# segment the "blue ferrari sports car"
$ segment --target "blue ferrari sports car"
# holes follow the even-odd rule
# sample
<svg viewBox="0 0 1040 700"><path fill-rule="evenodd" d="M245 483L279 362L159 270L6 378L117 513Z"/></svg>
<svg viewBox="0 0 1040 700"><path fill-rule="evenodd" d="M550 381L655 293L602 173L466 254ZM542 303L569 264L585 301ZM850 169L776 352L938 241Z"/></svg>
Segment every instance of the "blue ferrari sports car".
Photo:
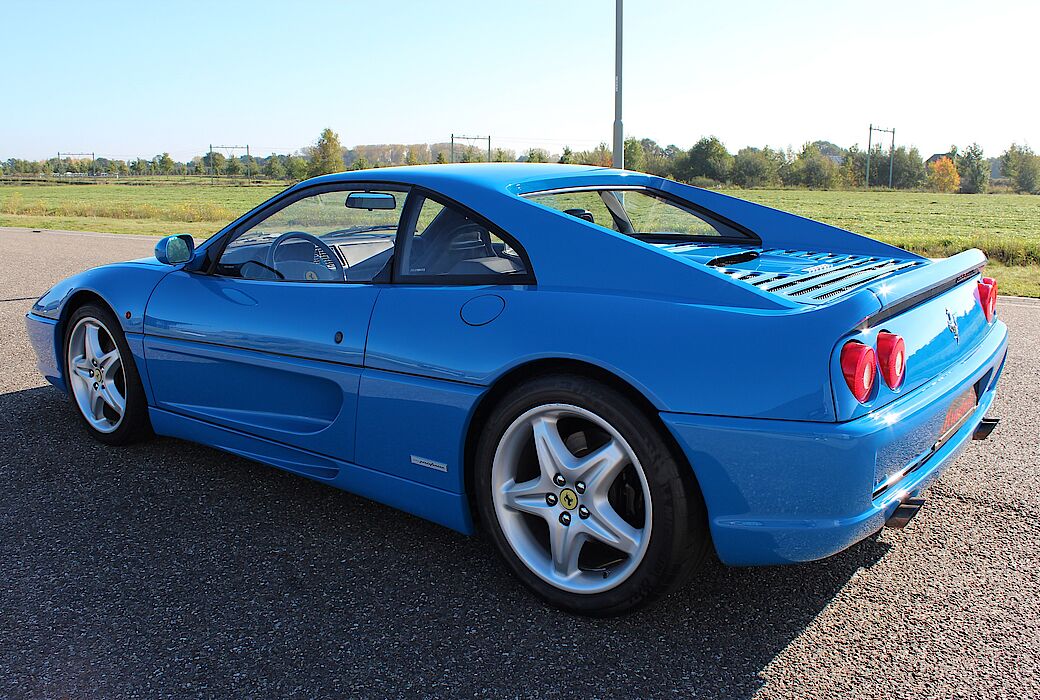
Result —
<svg viewBox="0 0 1040 700"><path fill-rule="evenodd" d="M59 283L33 305L26 322L44 376L67 394L87 432L114 446L156 434L196 441L363 495L464 533L484 531L515 576L554 606L589 615L614 615L650 602L683 583L710 548L727 564L759 566L828 557L883 528L905 524L923 504L920 494L973 438L985 438L997 421L986 418L1005 359L1008 333L996 314L997 284L982 273L987 260L977 249L936 261L822 223L646 174L595 167L529 164L458 164L358 171L319 177L291 187L233 222L197 247L187 234L160 240L154 257L91 269Z"/></svg>

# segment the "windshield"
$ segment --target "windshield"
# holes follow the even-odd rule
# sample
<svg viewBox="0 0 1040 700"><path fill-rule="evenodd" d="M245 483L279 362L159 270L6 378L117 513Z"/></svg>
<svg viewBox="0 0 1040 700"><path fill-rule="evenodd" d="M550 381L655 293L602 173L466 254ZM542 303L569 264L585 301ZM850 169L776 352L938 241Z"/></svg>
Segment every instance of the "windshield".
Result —
<svg viewBox="0 0 1040 700"><path fill-rule="evenodd" d="M741 230L693 209L657 190L606 187L568 191L564 190L532 193L525 198L608 229L644 240L707 239L735 239L746 240L750 237Z"/></svg>

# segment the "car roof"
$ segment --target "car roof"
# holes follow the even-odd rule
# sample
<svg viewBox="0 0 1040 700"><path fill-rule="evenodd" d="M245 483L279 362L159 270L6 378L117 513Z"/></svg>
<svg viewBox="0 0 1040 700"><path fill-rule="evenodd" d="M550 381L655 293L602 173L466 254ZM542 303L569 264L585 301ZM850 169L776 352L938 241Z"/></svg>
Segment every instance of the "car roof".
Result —
<svg viewBox="0 0 1040 700"><path fill-rule="evenodd" d="M632 179L645 180L648 176L640 173L596 166L543 163L457 163L413 166L401 166L345 172L322 176L305 182L311 184L356 181L360 180L390 182L428 186L432 188L451 184L517 193L592 183L615 184Z"/></svg>

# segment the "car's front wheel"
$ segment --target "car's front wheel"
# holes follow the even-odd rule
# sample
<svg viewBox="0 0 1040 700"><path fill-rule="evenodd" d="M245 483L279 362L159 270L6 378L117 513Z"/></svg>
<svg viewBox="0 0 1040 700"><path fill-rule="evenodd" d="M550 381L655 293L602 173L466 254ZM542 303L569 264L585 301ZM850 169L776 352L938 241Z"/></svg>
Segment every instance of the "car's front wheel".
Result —
<svg viewBox="0 0 1040 700"><path fill-rule="evenodd" d="M623 613L653 601L683 582L703 556L708 540L703 502L692 476L677 463L654 423L631 401L610 387L582 376L556 375L532 379L508 393L490 414L477 450L474 478L480 519L505 560L521 581L553 605L580 614L604 616Z"/></svg>
<svg viewBox="0 0 1040 700"><path fill-rule="evenodd" d="M151 430L147 412L147 403L135 363L119 323L110 311L96 304L87 304L75 310L67 322L64 342L65 374L70 398L83 422L93 436L101 442L114 445L125 444L150 436Z"/></svg>

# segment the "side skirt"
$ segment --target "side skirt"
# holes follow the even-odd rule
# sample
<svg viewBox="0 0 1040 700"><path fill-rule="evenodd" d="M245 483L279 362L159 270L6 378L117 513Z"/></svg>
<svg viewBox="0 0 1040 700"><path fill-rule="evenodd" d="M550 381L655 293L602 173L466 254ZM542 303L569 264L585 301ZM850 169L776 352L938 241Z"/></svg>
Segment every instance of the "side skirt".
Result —
<svg viewBox="0 0 1040 700"><path fill-rule="evenodd" d="M310 478L393 507L468 535L475 532L466 496L412 481L343 461L320 455L163 410L150 407L149 412L155 433L203 444Z"/></svg>

